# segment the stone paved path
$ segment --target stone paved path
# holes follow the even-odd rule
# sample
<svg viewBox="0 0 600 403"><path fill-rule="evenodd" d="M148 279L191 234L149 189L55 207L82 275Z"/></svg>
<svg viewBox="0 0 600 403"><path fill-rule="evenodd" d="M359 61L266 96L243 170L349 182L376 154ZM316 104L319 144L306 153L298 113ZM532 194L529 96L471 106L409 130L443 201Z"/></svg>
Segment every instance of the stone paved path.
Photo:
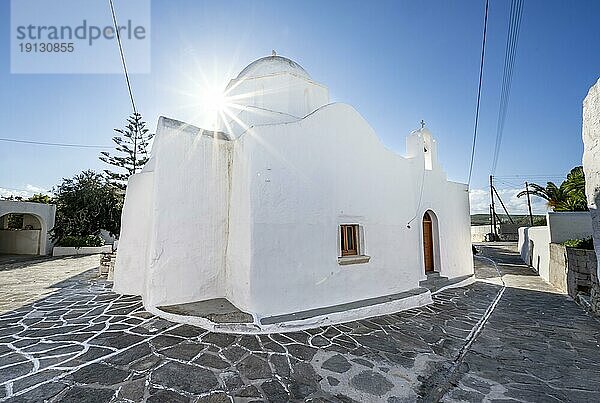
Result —
<svg viewBox="0 0 600 403"><path fill-rule="evenodd" d="M514 245L500 247L483 247L484 254L497 261L507 287L505 292L482 331L468 352L460 369L461 377L455 388L445 395L443 401L517 400L531 402L600 402L600 320L588 315L571 299L528 271L514 251ZM478 273L491 272L488 267ZM497 283L497 277L491 280Z"/></svg>
<svg viewBox="0 0 600 403"><path fill-rule="evenodd" d="M43 296L55 292L60 286L61 281L98 266L98 256L87 256L63 258L57 258L21 255L0 255L0 314L19 308L28 303L38 300Z"/></svg>
<svg viewBox="0 0 600 403"><path fill-rule="evenodd" d="M511 267L516 283L523 276L528 289L509 287L479 336L468 351L453 377L447 377L450 367L501 288L494 270L478 263L477 273L481 280L463 288L448 289L435 295L433 305L391 315L299 332L254 336L216 334L194 327L172 323L153 316L144 310L138 297L119 295L111 292L111 284L96 277L97 269L84 270L54 286L54 293L0 315L0 400L15 402L59 401L64 402L226 402L230 401L399 402L433 399L432 390L440 384L457 385L442 398L446 401L510 400L547 401L554 396L565 401L598 401L591 392L582 392L583 386L598 392L599 322L589 317L571 301L559 294L531 290L536 278L523 267ZM11 269L13 276L35 274L43 279L56 263L60 268L66 263L60 259L45 262L44 269L32 269L38 262ZM570 374L565 382L556 377L562 373Z"/></svg>

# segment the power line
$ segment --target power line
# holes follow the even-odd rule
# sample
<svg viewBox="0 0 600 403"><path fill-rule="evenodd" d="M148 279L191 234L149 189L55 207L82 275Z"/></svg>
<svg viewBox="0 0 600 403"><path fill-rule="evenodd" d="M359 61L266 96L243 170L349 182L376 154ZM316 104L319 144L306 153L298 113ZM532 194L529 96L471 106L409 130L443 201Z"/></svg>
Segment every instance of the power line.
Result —
<svg viewBox="0 0 600 403"><path fill-rule="evenodd" d="M121 40L117 19L114 7L113 0L109 0L110 6L118 44L123 68L129 94L134 114L136 118L134 130L135 130L135 135L133 139L133 172L136 173L137 155L138 147L137 143L139 132L139 127L137 119L138 115L134 100L132 89L128 72L124 53Z"/></svg>
<svg viewBox="0 0 600 403"><path fill-rule="evenodd" d="M497 123L496 138L491 173L494 174L497 166L500 150L510 95L516 50L519 36L520 26L523 8L523 0L512 0L511 4L510 13L509 27L506 44L503 72L503 77L500 104Z"/></svg>
<svg viewBox="0 0 600 403"><path fill-rule="evenodd" d="M59 147L82 148L90 148L105 149L109 149L113 147L109 146L94 145L78 144L62 143L44 142L36 141L22 140L6 138L0 138L0 141L7 142L26 144L36 145L53 146Z"/></svg>
<svg viewBox="0 0 600 403"><path fill-rule="evenodd" d="M482 82L484 63L485 49L487 28L488 8L489 4L489 0L486 0L485 7L484 21L483 34L481 56L479 78L478 90L477 99L475 120L474 127L474 131L471 155L469 170L468 181L468 188L470 185L474 160L475 151L477 135L479 113Z"/></svg>
<svg viewBox="0 0 600 403"><path fill-rule="evenodd" d="M128 72L125 59L117 20L113 2L112 0L109 0L110 7L118 44L122 63L127 85L130 98L132 104L133 112L137 114L137 110L135 105L134 98L131 86Z"/></svg>
<svg viewBox="0 0 600 403"><path fill-rule="evenodd" d="M137 113L133 94L122 45L118 24L114 7L113 1L109 0L114 27L124 72L128 90L134 114ZM0 138L0 141L25 144L50 146L76 148L85 148L108 149L112 148L112 146L91 145L62 143L44 142L4 138Z"/></svg>
<svg viewBox="0 0 600 403"><path fill-rule="evenodd" d="M554 178L552 179L561 178L566 178L566 175L516 175L512 176L494 176L495 180L496 178L512 180L523 179L537 179Z"/></svg>

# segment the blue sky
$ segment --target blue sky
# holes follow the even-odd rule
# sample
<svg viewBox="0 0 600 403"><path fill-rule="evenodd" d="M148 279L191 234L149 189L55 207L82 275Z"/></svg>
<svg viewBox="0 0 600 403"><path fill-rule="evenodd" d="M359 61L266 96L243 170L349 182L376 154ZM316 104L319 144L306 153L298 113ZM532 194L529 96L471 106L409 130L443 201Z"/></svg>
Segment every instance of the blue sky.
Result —
<svg viewBox="0 0 600 403"><path fill-rule="evenodd" d="M423 118L439 143L440 159L450 179L463 182L467 180L477 90L484 1L240 1L152 0L151 53L151 73L131 75L137 105L153 131L160 115L201 124L200 111L194 95L202 73L214 82L224 82L253 60L270 53L272 49L299 62L315 80L328 86L333 100L352 104L372 125L386 146L404 154L404 138ZM600 76L600 27L596 21L600 11L600 2L592 0L566 1L525 0L508 113L497 171L498 176L526 175L531 176L562 175L581 162L581 104L589 88ZM123 77L115 74L19 75L10 74L10 2L0 2L0 53L0 114L4 129L0 137L69 143L110 145L114 127L120 127L131 110ZM100 170L106 167L97 159L98 150L60 148L0 142L0 189L46 189L84 169ZM487 185L494 145L510 2L491 0L479 132L472 185L474 210L485 209ZM506 178L499 185L510 200L522 179ZM506 201L513 209L522 209L524 205L515 199ZM120 62L117 52L108 55L117 66ZM543 211L543 203L537 203L536 210Z"/></svg>

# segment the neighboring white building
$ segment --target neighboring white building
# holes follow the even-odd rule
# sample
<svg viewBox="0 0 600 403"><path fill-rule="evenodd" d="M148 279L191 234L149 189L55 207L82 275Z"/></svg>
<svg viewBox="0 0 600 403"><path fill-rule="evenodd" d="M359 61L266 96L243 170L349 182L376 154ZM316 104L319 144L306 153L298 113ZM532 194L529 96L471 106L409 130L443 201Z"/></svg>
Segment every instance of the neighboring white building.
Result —
<svg viewBox="0 0 600 403"><path fill-rule="evenodd" d="M129 179L115 270L115 292L142 295L146 308L167 318L210 327L214 325L205 318L168 314L158 307L224 298L240 310L251 314L253 323L236 327L255 331L352 319L363 316L394 311L431 302L430 292L419 287L429 269L453 280L463 279L473 273L468 192L466 185L449 181L438 162L436 141L425 127L414 131L407 137L407 157L403 157L384 147L370 125L350 104L330 103L327 87L315 82L299 64L280 56L269 56L253 62L228 84L227 96L241 105L225 121L220 132L207 131L162 116L159 120L151 157L144 169ZM221 326L225 331L236 326Z"/></svg>
<svg viewBox="0 0 600 403"><path fill-rule="evenodd" d="M600 79L590 89L583 103L583 128L582 133L584 146L583 161L583 165L586 182L586 194L593 227L593 234L594 244L599 263L600 261L600 211L599 207L600 203ZM600 277L600 262L596 272L598 277Z"/></svg>
<svg viewBox="0 0 600 403"><path fill-rule="evenodd" d="M54 227L56 205L21 201L0 200L0 254L15 254L46 255L51 253L53 244L48 232ZM11 215L16 216L20 228L16 228L8 221Z"/></svg>
<svg viewBox="0 0 600 403"><path fill-rule="evenodd" d="M600 211L599 207L600 203L600 79L590 89L583 103L583 127L582 134L584 146L583 159L583 165L586 183L586 194L592 222L593 234L593 239L597 260L597 266L591 277L591 308L593 312L600 314L600 265Z"/></svg>

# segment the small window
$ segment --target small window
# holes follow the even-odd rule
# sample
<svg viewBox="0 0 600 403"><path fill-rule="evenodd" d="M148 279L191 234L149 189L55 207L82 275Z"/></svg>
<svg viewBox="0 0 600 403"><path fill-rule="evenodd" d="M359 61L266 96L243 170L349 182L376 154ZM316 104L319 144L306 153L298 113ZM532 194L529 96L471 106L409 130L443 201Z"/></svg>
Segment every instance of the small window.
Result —
<svg viewBox="0 0 600 403"><path fill-rule="evenodd" d="M340 228L341 244L341 256L355 256L359 254L359 226L355 224L350 225L341 225Z"/></svg>

